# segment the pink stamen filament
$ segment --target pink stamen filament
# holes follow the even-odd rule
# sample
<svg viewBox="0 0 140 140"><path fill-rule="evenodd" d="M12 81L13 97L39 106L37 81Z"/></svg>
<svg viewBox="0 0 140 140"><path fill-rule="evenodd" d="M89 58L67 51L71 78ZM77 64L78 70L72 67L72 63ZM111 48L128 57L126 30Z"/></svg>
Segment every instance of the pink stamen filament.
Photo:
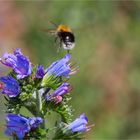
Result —
<svg viewBox="0 0 140 140"><path fill-rule="evenodd" d="M87 131L88 131L93 127L96 125L94 124L91 125L86 127Z"/></svg>

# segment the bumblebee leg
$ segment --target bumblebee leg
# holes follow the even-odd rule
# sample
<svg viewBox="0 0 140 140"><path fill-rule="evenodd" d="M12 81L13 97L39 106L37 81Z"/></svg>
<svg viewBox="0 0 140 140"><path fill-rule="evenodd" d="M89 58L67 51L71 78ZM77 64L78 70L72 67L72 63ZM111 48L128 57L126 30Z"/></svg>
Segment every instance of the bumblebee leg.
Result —
<svg viewBox="0 0 140 140"><path fill-rule="evenodd" d="M58 39L58 37L55 37L55 41L54 39L55 43L57 43Z"/></svg>
<svg viewBox="0 0 140 140"><path fill-rule="evenodd" d="M70 50L68 49L67 49L67 54L70 54ZM68 45L67 43L66 46L68 48Z"/></svg>
<svg viewBox="0 0 140 140"><path fill-rule="evenodd" d="M59 47L57 49L57 54L59 52L61 47L62 47L62 41L59 41Z"/></svg>
<svg viewBox="0 0 140 140"><path fill-rule="evenodd" d="M70 50L67 50L67 54L70 54Z"/></svg>

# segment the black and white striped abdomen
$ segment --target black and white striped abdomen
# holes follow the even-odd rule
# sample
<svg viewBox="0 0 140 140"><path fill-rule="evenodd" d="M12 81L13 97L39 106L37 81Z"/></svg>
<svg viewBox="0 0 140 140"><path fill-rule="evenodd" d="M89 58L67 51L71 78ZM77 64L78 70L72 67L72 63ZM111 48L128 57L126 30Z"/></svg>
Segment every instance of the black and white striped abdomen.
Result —
<svg viewBox="0 0 140 140"><path fill-rule="evenodd" d="M58 37L60 38L60 42L61 42L64 49L68 50L72 50L75 46L75 38L73 34L74 33L68 32L58 32Z"/></svg>

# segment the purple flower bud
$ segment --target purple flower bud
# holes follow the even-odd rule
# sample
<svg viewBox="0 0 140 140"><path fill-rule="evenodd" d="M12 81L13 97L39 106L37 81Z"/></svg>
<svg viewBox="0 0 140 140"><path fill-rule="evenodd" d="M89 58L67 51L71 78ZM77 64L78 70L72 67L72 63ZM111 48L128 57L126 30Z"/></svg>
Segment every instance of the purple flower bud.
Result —
<svg viewBox="0 0 140 140"><path fill-rule="evenodd" d="M82 114L79 116L80 117L76 119L76 120L69 124L67 129L72 131L73 132L82 132L89 131L91 128L91 126L86 126L88 122L88 118L84 115L86 114Z"/></svg>
<svg viewBox="0 0 140 140"><path fill-rule="evenodd" d="M16 135L19 139L23 139L26 134L30 132L30 130L38 127L43 121L43 119L39 117L27 118L23 116L15 114L8 114L6 118L7 123L6 126L6 132L5 130L6 135L11 136Z"/></svg>
<svg viewBox="0 0 140 140"><path fill-rule="evenodd" d="M53 96L63 96L65 94L69 93L72 89L72 88L69 83L63 83L61 86L56 89L52 95Z"/></svg>
<svg viewBox="0 0 140 140"><path fill-rule="evenodd" d="M61 102L62 102L63 97L62 99L62 97L58 95L58 96L51 97L51 101L52 100L57 104Z"/></svg>
<svg viewBox="0 0 140 140"><path fill-rule="evenodd" d="M40 65L37 67L36 78L43 78L44 74L45 76L45 71L43 66L41 65Z"/></svg>
<svg viewBox="0 0 140 140"><path fill-rule="evenodd" d="M1 93L8 95L10 97L16 97L20 92L20 88L19 84L17 80L10 76L3 76L5 77L0 77L0 87Z"/></svg>
<svg viewBox="0 0 140 140"><path fill-rule="evenodd" d="M17 72L17 78L20 79L21 79L30 75L32 70L31 64L28 58L21 53L20 49L16 49L14 52L14 54L11 54L5 53L2 59L0 58L1 63L7 66L12 68L15 72L16 74Z"/></svg>
<svg viewBox="0 0 140 140"><path fill-rule="evenodd" d="M52 100L56 102L56 103L60 103L62 100L62 96L65 94L69 93L72 89L72 88L69 83L64 83L59 87L51 94L46 96L46 100L48 101Z"/></svg>
<svg viewBox="0 0 140 140"><path fill-rule="evenodd" d="M32 129L33 128L37 128L42 122L43 124L43 119L39 117L34 117L29 119L29 123Z"/></svg>

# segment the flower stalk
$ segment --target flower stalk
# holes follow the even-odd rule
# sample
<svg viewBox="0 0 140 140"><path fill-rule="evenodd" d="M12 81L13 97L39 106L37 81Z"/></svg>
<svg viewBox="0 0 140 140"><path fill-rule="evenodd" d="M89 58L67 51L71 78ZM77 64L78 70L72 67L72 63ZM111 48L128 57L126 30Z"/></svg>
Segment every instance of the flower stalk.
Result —
<svg viewBox="0 0 140 140"><path fill-rule="evenodd" d="M41 95L39 91L36 91L36 101L37 109L37 113L35 113L39 115L37 116L39 116L43 119L43 123L41 124L41 128L44 129L45 129L45 119L44 115L42 111L42 104Z"/></svg>

